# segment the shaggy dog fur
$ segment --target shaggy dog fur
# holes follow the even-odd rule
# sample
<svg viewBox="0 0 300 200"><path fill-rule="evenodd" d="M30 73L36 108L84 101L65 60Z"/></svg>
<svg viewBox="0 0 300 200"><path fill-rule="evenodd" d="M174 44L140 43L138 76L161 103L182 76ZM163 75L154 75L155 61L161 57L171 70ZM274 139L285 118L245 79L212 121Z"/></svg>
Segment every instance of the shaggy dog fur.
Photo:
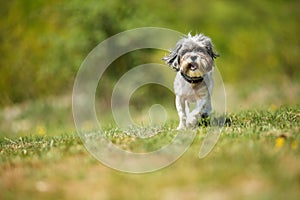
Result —
<svg viewBox="0 0 300 200"><path fill-rule="evenodd" d="M219 56L213 50L212 42L210 38L202 34L191 36L189 33L188 36L179 40L173 50L166 56L163 59L166 63L177 71L177 74L174 83L174 89L176 97L176 106L180 121L179 125L177 129L183 129L189 127L194 127L199 123L198 119L208 117L211 112L211 97L214 83L213 78L214 59ZM191 112L190 110L192 102L195 104L195 108Z"/></svg>

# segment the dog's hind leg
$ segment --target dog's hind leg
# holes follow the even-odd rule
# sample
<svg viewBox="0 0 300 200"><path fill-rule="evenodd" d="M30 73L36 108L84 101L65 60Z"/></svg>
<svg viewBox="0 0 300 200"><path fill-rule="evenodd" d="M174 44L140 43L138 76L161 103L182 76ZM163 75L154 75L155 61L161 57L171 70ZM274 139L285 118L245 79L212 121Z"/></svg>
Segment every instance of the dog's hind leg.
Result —
<svg viewBox="0 0 300 200"><path fill-rule="evenodd" d="M180 96L176 96L176 107L179 117L180 122L179 123L179 127L178 125L177 130L184 129L186 126L186 108L185 101L184 99L179 97Z"/></svg>
<svg viewBox="0 0 300 200"><path fill-rule="evenodd" d="M212 108L211 103L211 98L212 97L208 96L204 105L203 104L203 108L201 112L201 116L202 118L206 118L210 116Z"/></svg>

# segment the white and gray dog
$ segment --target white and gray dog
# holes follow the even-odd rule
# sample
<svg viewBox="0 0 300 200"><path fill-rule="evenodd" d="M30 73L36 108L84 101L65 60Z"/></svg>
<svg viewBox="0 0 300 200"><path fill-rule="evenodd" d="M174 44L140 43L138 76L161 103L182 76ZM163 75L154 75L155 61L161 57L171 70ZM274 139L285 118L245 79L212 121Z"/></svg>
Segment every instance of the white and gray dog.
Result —
<svg viewBox="0 0 300 200"><path fill-rule="evenodd" d="M212 42L210 38L202 34L191 36L189 33L188 36L183 38L178 41L174 49L166 56L162 58L166 63L177 71L177 74L174 83L174 89L176 96L176 106L180 121L179 125L177 129L182 129L190 127L195 127L199 122L200 117L207 118L211 112L211 97L214 83L213 78L214 59L219 56L219 55L214 52ZM191 103L195 103L195 108L190 112Z"/></svg>

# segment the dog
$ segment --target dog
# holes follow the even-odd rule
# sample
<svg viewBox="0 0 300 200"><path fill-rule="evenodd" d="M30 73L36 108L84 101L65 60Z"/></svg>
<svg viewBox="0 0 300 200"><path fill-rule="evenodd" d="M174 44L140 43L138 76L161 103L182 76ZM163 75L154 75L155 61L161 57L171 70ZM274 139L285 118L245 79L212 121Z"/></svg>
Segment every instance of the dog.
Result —
<svg viewBox="0 0 300 200"><path fill-rule="evenodd" d="M188 35L177 42L174 49L170 51L169 55L162 58L163 61L178 72L177 73L174 82L174 90L176 97L176 107L180 121L177 130L196 127L199 123L199 118L206 118L210 116L212 108L211 103L211 97L214 84L213 78L214 60L220 55L214 52L212 42L210 38L202 34L197 34L193 36L189 33ZM191 105L195 103L195 108L190 112Z"/></svg>

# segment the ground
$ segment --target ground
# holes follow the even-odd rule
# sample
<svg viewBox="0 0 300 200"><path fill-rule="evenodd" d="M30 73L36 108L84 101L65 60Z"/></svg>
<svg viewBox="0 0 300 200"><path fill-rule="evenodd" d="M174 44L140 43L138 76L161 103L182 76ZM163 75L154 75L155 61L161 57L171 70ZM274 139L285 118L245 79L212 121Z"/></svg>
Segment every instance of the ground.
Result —
<svg viewBox="0 0 300 200"><path fill-rule="evenodd" d="M223 127L221 136L212 152L202 160L198 158L199 149L209 127L204 125L198 128L196 137L192 145L183 156L170 166L157 171L145 174L131 174L119 172L104 166L89 154L76 134L71 133L54 136L38 135L15 137L1 137L0 142L0 199L219 199L297 199L300 195L300 137L299 133L300 117L300 107L293 106L264 110L250 110L227 115L228 121ZM144 144L132 137L121 135L123 133L108 134L111 141L122 148L140 151L148 150L158 143L163 144L173 136L167 133L170 128L176 128L176 123L170 122L166 127L159 139L155 138ZM113 133L115 129L111 127L106 133Z"/></svg>

